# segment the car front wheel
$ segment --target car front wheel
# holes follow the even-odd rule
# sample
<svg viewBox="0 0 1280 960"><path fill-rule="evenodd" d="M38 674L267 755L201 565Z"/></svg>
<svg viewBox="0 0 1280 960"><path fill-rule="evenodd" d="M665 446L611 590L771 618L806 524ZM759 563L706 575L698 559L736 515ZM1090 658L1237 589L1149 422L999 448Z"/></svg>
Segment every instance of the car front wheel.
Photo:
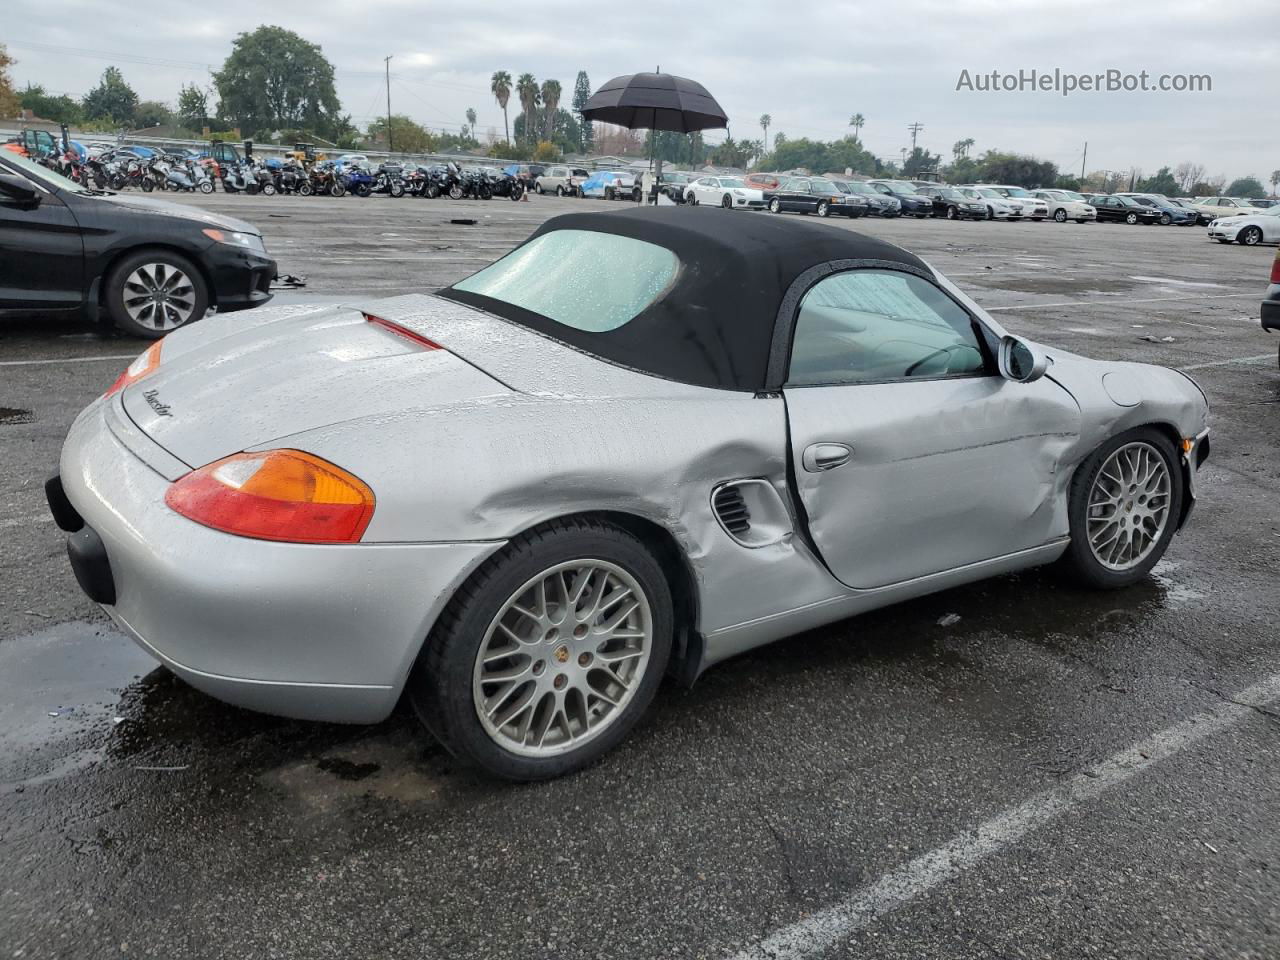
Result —
<svg viewBox="0 0 1280 960"><path fill-rule="evenodd" d="M1062 208L1058 208L1054 213L1053 217L1056 222L1063 223L1068 219L1066 210Z"/></svg>
<svg viewBox="0 0 1280 960"><path fill-rule="evenodd" d="M820 201L816 208L816 213L821 218L825 218L829 216L830 208L828 201Z"/></svg>
<svg viewBox="0 0 1280 960"><path fill-rule="evenodd" d="M624 739L652 702L670 654L673 628L672 598L660 565L642 541L620 528L595 520L574 519L551 522L516 538L478 570L455 595L425 643L409 680L408 695L422 721L454 756L497 777L525 781L555 778L591 763Z"/></svg>
<svg viewBox="0 0 1280 960"><path fill-rule="evenodd" d="M178 328L201 319L207 310L209 302L208 289L198 269L186 258L166 250L139 251L126 257L110 269L104 288L105 305L109 315L117 327L127 334L148 339L158 339Z"/></svg>
<svg viewBox="0 0 1280 960"><path fill-rule="evenodd" d="M1087 585L1106 589L1127 586L1145 577L1164 554L1181 517L1183 478L1173 445L1164 434L1150 427L1140 427L1116 436L1095 450L1077 469L1071 485L1068 513L1071 541L1062 563L1069 573Z"/></svg>
<svg viewBox="0 0 1280 960"><path fill-rule="evenodd" d="M1138 223L1139 219L1137 214L1132 212L1127 214L1125 218L1125 222L1130 225L1134 225Z"/></svg>
<svg viewBox="0 0 1280 960"><path fill-rule="evenodd" d="M1244 245L1255 245L1261 242L1263 238L1262 230L1256 226L1248 226L1239 234L1238 241Z"/></svg>
<svg viewBox="0 0 1280 960"><path fill-rule="evenodd" d="M780 202L775 198L770 201L768 207L769 211L776 214L781 212Z"/></svg>

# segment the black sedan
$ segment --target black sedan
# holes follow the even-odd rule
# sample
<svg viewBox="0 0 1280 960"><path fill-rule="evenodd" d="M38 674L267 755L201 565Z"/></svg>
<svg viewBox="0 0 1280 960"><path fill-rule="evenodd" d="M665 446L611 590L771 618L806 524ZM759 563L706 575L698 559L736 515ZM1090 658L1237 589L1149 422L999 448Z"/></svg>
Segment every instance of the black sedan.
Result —
<svg viewBox="0 0 1280 960"><path fill-rule="evenodd" d="M842 193L831 181L824 178L812 178L796 177L781 183L776 189L764 191L764 199L769 212L776 213L787 211L805 213L815 213L821 218L837 213L854 219L867 213L868 206L855 194Z"/></svg>
<svg viewBox="0 0 1280 960"><path fill-rule="evenodd" d="M933 212L935 216L953 220L962 219L985 220L988 215L986 205L967 197L954 188L946 187L925 186L919 188L919 194L932 200Z"/></svg>
<svg viewBox="0 0 1280 960"><path fill-rule="evenodd" d="M1098 221L1124 222L1132 225L1137 223L1150 224L1159 222L1161 213L1158 209L1140 203L1130 197L1115 195L1093 195L1088 198L1090 203L1096 208Z"/></svg>
<svg viewBox="0 0 1280 960"><path fill-rule="evenodd" d="M907 181L889 180L876 180L868 182L870 187L880 193L897 199L901 206L901 214L923 218L934 214L934 205L932 199L922 195L916 185Z"/></svg>
<svg viewBox="0 0 1280 960"><path fill-rule="evenodd" d="M0 292L0 313L78 313L96 321L102 312L125 333L155 340L179 327L200 319L211 307L226 312L258 306L271 299L270 285L277 273L276 262L267 255L260 232L248 223L178 204L87 189L27 159L7 152L0 157Z"/></svg>

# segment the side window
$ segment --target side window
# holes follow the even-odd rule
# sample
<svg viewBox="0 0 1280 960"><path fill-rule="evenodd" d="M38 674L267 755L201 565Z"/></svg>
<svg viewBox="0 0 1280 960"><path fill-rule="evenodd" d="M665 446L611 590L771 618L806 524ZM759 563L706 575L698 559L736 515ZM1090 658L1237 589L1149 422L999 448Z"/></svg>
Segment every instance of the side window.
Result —
<svg viewBox="0 0 1280 960"><path fill-rule="evenodd" d="M851 384L986 374L987 366L979 336L969 315L932 283L912 274L889 270L861 269L828 276L809 290L800 303L794 330L788 385Z"/></svg>

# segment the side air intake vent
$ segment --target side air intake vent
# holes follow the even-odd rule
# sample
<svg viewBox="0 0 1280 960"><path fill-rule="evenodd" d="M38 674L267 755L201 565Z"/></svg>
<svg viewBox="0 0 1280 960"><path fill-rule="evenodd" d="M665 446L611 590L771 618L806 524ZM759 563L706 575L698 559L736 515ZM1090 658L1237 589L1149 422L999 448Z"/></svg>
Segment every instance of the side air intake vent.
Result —
<svg viewBox="0 0 1280 960"><path fill-rule="evenodd" d="M728 532L739 539L750 530L750 514L741 491L739 487L726 485L719 488L713 496L713 507L720 521Z"/></svg>

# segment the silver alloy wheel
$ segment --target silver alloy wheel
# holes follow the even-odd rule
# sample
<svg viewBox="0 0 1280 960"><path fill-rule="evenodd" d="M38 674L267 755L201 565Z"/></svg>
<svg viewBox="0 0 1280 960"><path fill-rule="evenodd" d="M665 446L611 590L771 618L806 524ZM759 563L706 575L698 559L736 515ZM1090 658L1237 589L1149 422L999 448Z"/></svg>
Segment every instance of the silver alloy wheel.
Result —
<svg viewBox="0 0 1280 960"><path fill-rule="evenodd" d="M1109 456L1096 476L1090 491L1086 513L1090 550L1101 565L1112 571L1123 572L1133 569L1146 559L1160 540L1169 519L1172 488L1172 480L1167 462L1158 449L1143 440L1121 446Z"/></svg>
<svg viewBox="0 0 1280 960"><path fill-rule="evenodd" d="M141 265L126 278L122 291L124 308L131 318L140 325L160 331L172 331L190 320L195 308L196 294L191 281L182 270L170 264L156 262Z"/></svg>
<svg viewBox="0 0 1280 960"><path fill-rule="evenodd" d="M520 756L543 758L565 753L595 738L621 715L639 688L649 662L653 638L653 616L650 602L637 580L619 565L601 559L580 559L558 564L529 579L504 604L489 626L473 667L473 703L485 732L501 747Z"/></svg>

